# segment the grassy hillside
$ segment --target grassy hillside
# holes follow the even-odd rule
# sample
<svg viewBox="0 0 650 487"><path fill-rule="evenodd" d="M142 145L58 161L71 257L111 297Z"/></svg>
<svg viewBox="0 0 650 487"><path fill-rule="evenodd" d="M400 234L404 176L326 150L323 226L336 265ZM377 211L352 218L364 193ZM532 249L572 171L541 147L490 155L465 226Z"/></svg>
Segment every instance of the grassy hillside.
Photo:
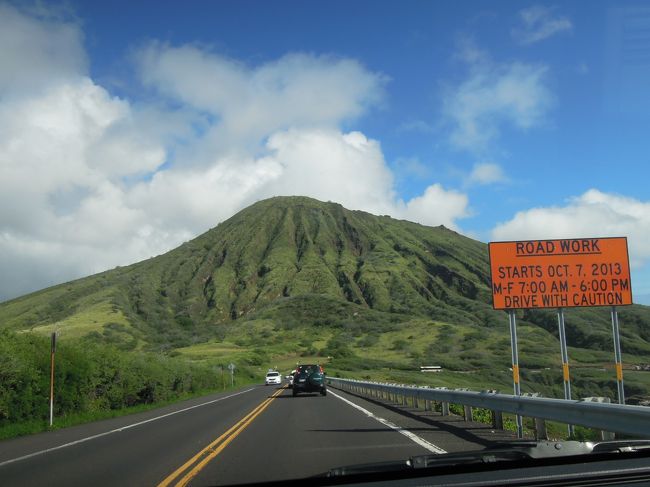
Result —
<svg viewBox="0 0 650 487"><path fill-rule="evenodd" d="M375 378L423 380L415 371L422 364L441 365L451 372L434 380L508 389L510 354L506 314L491 309L487 245L440 226L434 228L357 211L303 197L280 197L258 202L195 239L164 255L44 290L0 304L0 328L42 334L58 328L63 339L108 343L124 351L156 351L216 364L231 360L264 371L267 366L289 366L297 360L325 360L333 371ZM613 394L611 325L607 308L566 311L567 334L572 364L586 368L574 368L577 392ZM525 311L518 312L522 374L533 387L552 396L561 393L556 315L551 311ZM650 363L650 307L633 306L620 309L623 355L626 364ZM650 397L649 380L640 372L626 375L628 395Z"/></svg>

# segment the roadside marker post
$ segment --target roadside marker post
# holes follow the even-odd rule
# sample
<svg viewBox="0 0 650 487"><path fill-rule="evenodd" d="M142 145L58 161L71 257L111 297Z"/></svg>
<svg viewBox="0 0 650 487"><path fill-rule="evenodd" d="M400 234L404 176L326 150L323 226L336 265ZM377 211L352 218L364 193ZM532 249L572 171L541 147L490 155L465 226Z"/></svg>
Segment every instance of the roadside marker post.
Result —
<svg viewBox="0 0 650 487"><path fill-rule="evenodd" d="M50 382L50 387L49 422L49 426L52 427L53 425L53 415L54 393L54 368L55 364L56 340L56 332L52 332L51 337L51 352L50 363L51 367Z"/></svg>
<svg viewBox="0 0 650 487"><path fill-rule="evenodd" d="M563 308L558 308L558 323L560 343L563 374L564 396L564 400L571 400L571 388L569 366L568 352L566 338L564 312ZM574 435L574 426L569 424L568 427L568 432L571 437Z"/></svg>
<svg viewBox="0 0 650 487"><path fill-rule="evenodd" d="M231 363L228 366L229 371L230 369L231 379L231 386L234 387L234 376L235 364Z"/></svg>
<svg viewBox="0 0 650 487"><path fill-rule="evenodd" d="M509 318L511 342L512 360L513 384L515 397L521 395L520 383L518 350L516 326L516 317L514 309L508 311ZM518 438L523 438L523 418L518 414L516 417L517 433Z"/></svg>

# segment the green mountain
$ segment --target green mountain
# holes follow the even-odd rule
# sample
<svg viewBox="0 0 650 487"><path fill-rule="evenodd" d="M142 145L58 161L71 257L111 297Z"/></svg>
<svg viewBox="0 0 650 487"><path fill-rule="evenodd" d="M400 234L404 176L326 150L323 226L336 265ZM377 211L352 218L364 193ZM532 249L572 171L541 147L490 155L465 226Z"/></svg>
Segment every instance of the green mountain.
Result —
<svg viewBox="0 0 650 487"><path fill-rule="evenodd" d="M421 364L440 364L451 370L481 373L493 378L497 369L506 383L510 357L507 316L491 308L487 245L461 235L442 226L434 228L357 211L303 197L278 197L258 202L200 236L163 255L50 288L0 304L0 328L46 333L57 327L62 337L111 343L125 350L165 350L203 360L236 358L253 365L290 361L302 354L333 357L332 367L350 371L366 370L369 377L378 370L413 371ZM612 340L608 309L602 308L567 311L567 332L572 362L594 370L583 379L585 392L597 393L613 385L610 375ZM530 370L530 379L557 389L558 379L543 371L560 363L556 316L551 311L520 311L521 368ZM633 306L620 309L624 359L631 364L650 363L650 307ZM647 396L646 378L640 376L628 382L636 395Z"/></svg>
<svg viewBox="0 0 650 487"><path fill-rule="evenodd" d="M442 227L433 228L345 209L337 204L320 202L300 196L265 200L253 205L195 239L166 254L132 265L50 288L0 305L0 317L5 325L15 328L70 321L93 308L105 320L113 311L115 323L129 322L145 341L158 342L163 338L176 346L198 334L202 336L221 324L243 319L271 304L286 298L311 294L321 294L380 311L422 316L443 320L485 320L489 295L486 246Z"/></svg>

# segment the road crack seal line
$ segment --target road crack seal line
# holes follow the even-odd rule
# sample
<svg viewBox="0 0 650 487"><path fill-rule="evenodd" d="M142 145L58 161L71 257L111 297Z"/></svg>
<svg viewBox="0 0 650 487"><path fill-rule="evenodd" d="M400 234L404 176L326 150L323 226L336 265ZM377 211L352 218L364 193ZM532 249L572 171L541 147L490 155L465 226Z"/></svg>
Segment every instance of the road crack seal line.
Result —
<svg viewBox="0 0 650 487"><path fill-rule="evenodd" d="M177 487L181 487L185 486L213 459L266 409L274 399L282 393L286 388L286 386L279 389L261 403L229 429L215 440L201 450L195 455L161 482L157 487L168 487L179 477L184 473L186 474L174 484Z"/></svg>
<svg viewBox="0 0 650 487"><path fill-rule="evenodd" d="M45 449L12 459L0 462L0 467L13 463L58 450L80 444L95 439L115 433L117 433L151 422L177 414L225 400L254 390L253 388L213 400L159 416L101 433L77 440L50 448Z"/></svg>
<svg viewBox="0 0 650 487"><path fill-rule="evenodd" d="M331 388L328 392L335 397L343 401L349 405L362 412L369 417L405 436L420 446L435 454L444 454L449 452L435 445L407 430L396 425L390 421L380 417L368 410L331 391Z"/></svg>

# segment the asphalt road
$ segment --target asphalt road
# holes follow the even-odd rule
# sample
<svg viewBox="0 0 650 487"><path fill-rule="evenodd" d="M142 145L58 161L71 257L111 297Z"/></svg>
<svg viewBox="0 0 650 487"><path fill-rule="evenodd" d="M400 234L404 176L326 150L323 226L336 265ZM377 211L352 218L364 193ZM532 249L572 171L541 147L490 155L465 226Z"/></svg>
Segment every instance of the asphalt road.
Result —
<svg viewBox="0 0 650 487"><path fill-rule="evenodd" d="M292 397L290 390L276 387L252 386L233 392L218 394L143 413L16 439L0 442L0 484L11 486L61 485L124 486L176 485L185 482L192 486L237 484L313 476L336 466L403 459L413 455L481 449L493 441L510 438L505 433L492 431L489 427L397 405L383 405L333 389L324 397L317 394Z"/></svg>

